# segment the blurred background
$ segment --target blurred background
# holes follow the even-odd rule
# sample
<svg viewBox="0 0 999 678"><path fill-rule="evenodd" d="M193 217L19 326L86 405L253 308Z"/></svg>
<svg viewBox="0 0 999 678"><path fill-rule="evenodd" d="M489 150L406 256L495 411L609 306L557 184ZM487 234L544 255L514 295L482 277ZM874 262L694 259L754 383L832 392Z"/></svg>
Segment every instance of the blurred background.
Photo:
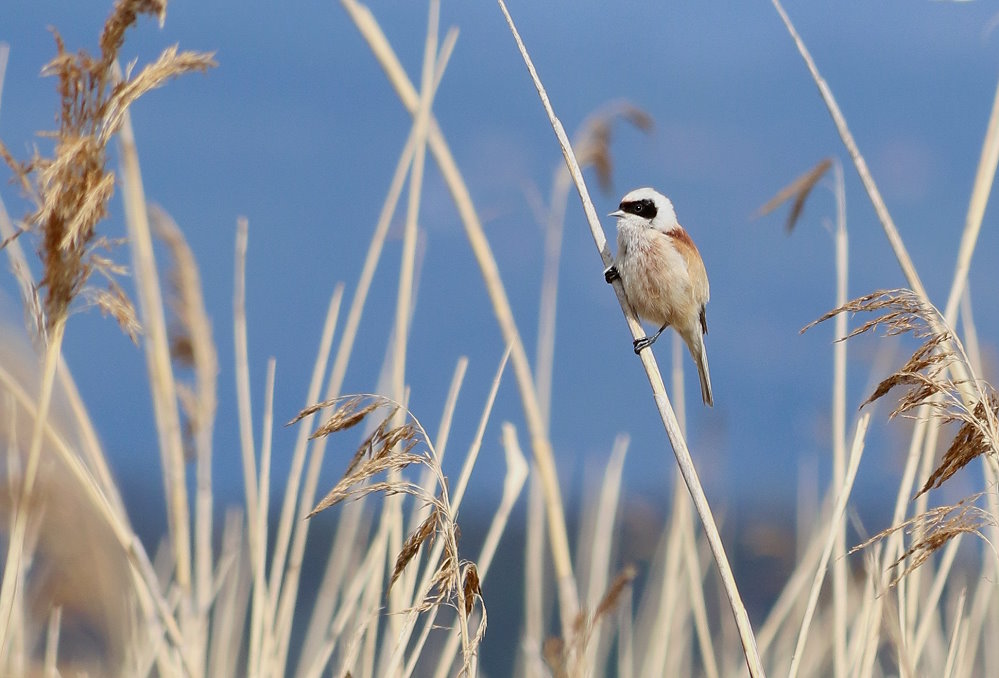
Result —
<svg viewBox="0 0 999 678"><path fill-rule="evenodd" d="M785 232L786 209L756 219L757 209L795 177L830 155L844 163L850 251L850 297L906 283L806 67L769 3L677 3L513 2L510 7L558 114L571 136L589 114L611 101L625 99L655 120L648 134L622 123L613 128L613 187L605 193L589 182L599 215L608 214L631 188L650 184L668 195L702 253L711 280L707 345L716 400L713 410L700 406L695 372L685 353L688 439L708 496L747 571L792 554L793 509L813 500L830 475L831 323L800 336L799 329L834 306L831 174L817 186L793 234ZM242 498L232 352L233 247L237 216L248 217L247 300L254 411L259 415L268 356L277 359L275 415L283 423L301 409L330 293L340 280L351 295L411 119L338 2L172 3L162 28L147 20L125 40L124 54L144 64L169 45L216 52L217 69L185 77L141 99L132 110L146 193L179 223L197 256L220 355L219 406L215 434L217 494L236 503ZM930 295L938 306L945 304L999 68L998 14L989 3L893 2L789 3L786 8L835 94ZM461 30L433 110L470 189L494 251L529 356L536 345L544 231L531 204L547 199L562 155L497 5L444 2L440 27ZM641 559L641 535L668 507L676 467L615 297L607 285L576 196L570 194L561 259L551 436L570 514L595 483L618 433L629 433L622 535ZM412 409L433 430L457 359L471 359L452 439L461 448L470 441L504 345L457 213L429 154L421 224L418 300L407 362ZM148 548L166 532L156 439L142 353L110 321L89 310L70 319L64 350ZM9 0L0 9L0 39L11 47L0 108L0 137L19 159L49 142L36 134L55 125L56 83L39 72L56 51L49 27L56 27L70 50L93 50L110 4ZM379 267L343 391L375 390L392 329L403 218L398 214ZM874 418L854 497L861 521L871 533L888 526L892 494L879 491L898 471L906 422L887 423L884 404ZM499 423L510 419L524 431L520 398L507 372L461 522L471 545L476 517L492 513L503 489ZM989 209L972 267L970 289L984 354L994 357L999 318L994 272L999 264L999 238ZM414 83L419 81L427 12L421 3L388 2L370 5ZM878 380L907 357L904 345L863 338L849 345L848 420ZM7 328L22 326L20 303L12 275L0 276L0 311ZM295 430L276 429L273 480L280 489ZM30 207L2 167L3 198L13 218ZM981 486L971 466L950 483L957 497ZM780 581L746 596L752 611L767 606ZM116 199L104 233L123 235L121 199ZM333 446L325 464L329 486L344 469ZM671 362L671 340L654 349L664 372ZM452 454L445 467L455 474L462 454ZM613 240L614 219L602 219L606 234ZM519 538L516 516L506 538ZM994 361L983 376L994 381Z"/></svg>

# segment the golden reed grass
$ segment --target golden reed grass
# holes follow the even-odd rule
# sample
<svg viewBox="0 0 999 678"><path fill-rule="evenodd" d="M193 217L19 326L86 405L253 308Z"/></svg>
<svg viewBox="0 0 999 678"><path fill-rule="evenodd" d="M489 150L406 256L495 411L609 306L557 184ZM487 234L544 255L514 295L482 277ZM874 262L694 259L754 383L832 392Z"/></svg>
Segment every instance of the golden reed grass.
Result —
<svg viewBox="0 0 999 678"><path fill-rule="evenodd" d="M98 228L116 184L107 166L108 141L127 125L127 106L141 93L180 73L210 67L211 57L168 50L153 64L118 77L114 63L128 27L145 13L163 18L162 2L118 2L104 30L98 57L68 52L57 38L57 57L46 70L60 82L60 128L50 134L56 153L19 163L2 149L24 192L36 202L19 233L4 235L11 252L25 234L36 234L44 263L35 322L49 338L47 368L19 383L0 366L4 402L17 402L17 425L1 430L22 455L9 455L8 492L2 506L15 520L0 603L5 615L3 670L17 676L33 670L167 676L392 675L475 675L485 627L489 567L527 473L513 424L502 424L508 469L502 498L478 558L459 553L458 511L485 434L505 357L456 483L444 476L443 457L466 361L460 359L438 434L432 440L410 411L405 379L406 329L397 327L389 397L340 395L367 292L408 173L421 174L425 143L455 199L513 361L532 449L541 475L527 563L532 620L518 639L519 675L737 675L764 670L819 675L880 675L894 670L965 676L994 665L983 646L993 634L995 561L984 548L980 583L959 596L948 582L961 536L994 534L993 492L977 493L956 504L908 513L914 493L917 506L969 462L995 457L996 395L975 374L949 312L935 313L917 284L846 301L845 223L837 224L837 310L837 336L845 338L848 314L873 312L877 317L854 332L913 333L925 341L902 366L876 383L870 402L902 392L893 414L917 418L909 463L899 485L899 519L862 546L866 571L849 571L839 541L869 417L858 415L852 453L846 458L845 390L835 390L834 479L785 587L756 639L729 598L704 564L710 544L694 530L686 497L679 495L648 572L619 562L618 514L624 512L620 479L626 441L616 443L590 523L570 550L548 432L554 328L559 234L549 228L544 313L536 370L531 371L500 275L465 184L432 112L432 100L455 42L454 30L437 46L436 6L432 3L419 91L411 84L369 9L352 0L341 2L371 45L414 121L379 219L336 357L321 398L344 287L333 291L306 399L275 537L268 522L275 363L269 362L259 449L254 440L246 337L245 292L247 225L243 220L237 238L237 333L243 344L237 360L246 505L226 514L217 559L213 548L211 460L219 365L196 265L180 230L164 212L150 211L150 222L170 254L170 368L188 376L165 394L184 410L184 450L197 464L192 583L181 582L181 548L172 529L154 569L116 496L78 403L52 386L64 322L78 298L111 314L142 343L135 312L118 281L125 269L114 262ZM631 106L619 105L600 112L566 150L605 183L613 170L610 121L619 116L644 129L651 118ZM311 616L303 613L299 586L310 523L321 511L337 522ZM788 228L801 221L805 203L833 168L842 207L842 173L835 159L821 162L781 192L767 208L791 201ZM79 559L81 544L61 537L58 527L68 513L96 521L95 531L78 531L101 550L97 573L73 572L59 561ZM358 436L339 481L317 498L326 442ZM107 641L105 654L73 664L58 652L70 649L81 616ZM549 216L560 223L576 166L554 179ZM408 323L415 276L403 271L398 289L397 324ZM422 189L417 175L408 198L407 235L411 250ZM939 463L929 463L937 430L955 427ZM837 384L845 382L845 342L833 347ZM971 234L963 242L952 298L974 245ZM683 450L681 397L669 435ZM821 594L827 567L834 568L832 609ZM60 423L68 411L81 440L68 442ZM78 593L99 590L104 611L88 607ZM901 262L907 260L898 233L884 226ZM649 375L664 413L670 406L659 379ZM24 466L36 468L35 492L25 492ZM376 493L387 498L377 518L366 501ZM546 607L558 595L559 623L546 619ZM544 573L545 540L557 575ZM111 589L91 574L129 582ZM29 443L10 432L35 427ZM860 170L863 156L843 138ZM984 186L992 185L983 151ZM399 268L413 265L410 251Z"/></svg>

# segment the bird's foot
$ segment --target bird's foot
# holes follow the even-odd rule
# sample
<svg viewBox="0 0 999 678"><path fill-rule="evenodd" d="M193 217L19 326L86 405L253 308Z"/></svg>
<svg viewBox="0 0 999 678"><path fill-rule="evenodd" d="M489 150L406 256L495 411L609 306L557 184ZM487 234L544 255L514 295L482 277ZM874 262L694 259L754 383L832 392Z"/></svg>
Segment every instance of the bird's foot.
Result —
<svg viewBox="0 0 999 678"><path fill-rule="evenodd" d="M616 280L620 280L620 274L616 267L613 265L606 269L604 273L605 281L608 283L612 283Z"/></svg>
<svg viewBox="0 0 999 678"><path fill-rule="evenodd" d="M658 337L647 337L640 338L633 341L634 351L636 355L640 353L643 349L650 347L655 342Z"/></svg>

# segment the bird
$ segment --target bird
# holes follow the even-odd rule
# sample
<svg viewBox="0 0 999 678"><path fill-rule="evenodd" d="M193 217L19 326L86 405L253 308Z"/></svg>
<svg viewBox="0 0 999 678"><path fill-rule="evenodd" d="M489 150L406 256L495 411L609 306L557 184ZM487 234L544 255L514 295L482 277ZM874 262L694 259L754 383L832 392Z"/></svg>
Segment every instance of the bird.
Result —
<svg viewBox="0 0 999 678"><path fill-rule="evenodd" d="M633 309L641 319L659 326L656 334L633 341L636 354L653 345L666 328L672 326L684 341L698 369L702 399L705 405L713 407L713 395L704 340L707 329L705 309L709 298L709 284L705 267L700 254L686 230L678 222L673 205L669 198L652 188L644 187L629 192L621 200L618 209L609 215L617 218L617 236L618 252L613 264L605 270L605 279L609 284L619 279Z"/></svg>

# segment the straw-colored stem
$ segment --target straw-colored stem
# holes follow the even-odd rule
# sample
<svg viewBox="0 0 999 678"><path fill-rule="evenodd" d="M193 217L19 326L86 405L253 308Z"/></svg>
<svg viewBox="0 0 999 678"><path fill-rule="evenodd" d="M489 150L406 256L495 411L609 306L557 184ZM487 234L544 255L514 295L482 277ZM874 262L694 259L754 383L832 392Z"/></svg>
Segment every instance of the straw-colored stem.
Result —
<svg viewBox="0 0 999 678"><path fill-rule="evenodd" d="M363 265L357 288L353 296L340 343L332 367L324 399L332 399L340 394L347 367L357 335L363 310L392 216L398 203L415 147L414 137L411 133L397 165ZM291 625L295 608L303 558L310 522L304 518L313 508L327 440L322 437L311 442L312 449L305 472L287 563L282 580L280 597L277 610L277 633L282 642L280 655L282 665L287 659ZM305 433L300 433L296 445L295 458L309 446L307 427L303 427Z"/></svg>
<svg viewBox="0 0 999 678"><path fill-rule="evenodd" d="M694 622L703 664L704 672L707 678L717 678L719 674L709 627L708 626L704 589L701 582L702 573L688 497L680 493L678 485L674 490L674 499L671 517L671 530L677 530L678 550L682 550L683 561L682 568L687 572L689 609ZM684 376L684 361L687 353L685 344L678 334L674 333L672 345L671 379L673 391L676 395L676 413L682 431L686 432ZM677 579L682 578L681 574L677 573Z"/></svg>
<svg viewBox="0 0 999 678"><path fill-rule="evenodd" d="M57 666L58 651L61 627L62 607L57 605L50 613L46 631L44 661L44 674L45 678L56 678L60 675Z"/></svg>
<svg viewBox="0 0 999 678"><path fill-rule="evenodd" d="M846 521L838 521L832 563L833 631L833 653L834 675L838 678L845 678L847 671L845 662L846 650L848 575L846 553ZM832 408L833 470L834 486L838 494L842 490L846 469L846 398L847 344L844 340L833 343L833 397ZM848 299L848 234L846 224L846 198L842 164L837 160L833 166L835 185L836 208L835 249L836 285L836 309L844 306ZM835 338L847 337L847 314L839 313L835 320Z"/></svg>
<svg viewBox="0 0 999 678"><path fill-rule="evenodd" d="M515 427L508 422L504 422L502 429L502 438L507 470L504 479L502 498L484 539L482 548L476 562L480 583L486 580L497 551L500 539L505 531L510 514L522 490L528 475L529 467L520 447ZM449 636L435 674L435 678L445 678L450 675L448 670L453 662L451 658L455 655L461 635L453 633ZM415 667L416 655L415 652L404 676L409 677Z"/></svg>
<svg viewBox="0 0 999 678"><path fill-rule="evenodd" d="M828 109L841 138L856 168L903 272L912 290L925 300L927 297L923 285L880 193L867 167L866 162L857 145L847 125L844 117L827 83L820 74L814 61L779 0L772 0L774 6L781 18L811 74Z"/></svg>
<svg viewBox="0 0 999 678"><path fill-rule="evenodd" d="M789 672L789 678L796 678L804 653L804 649L829 559L832 553L839 527L844 515L859 465L865 443L866 433L870 417L870 413L866 413L859 418L850 455L848 467L833 510L829 517L829 529L810 592L804 619L801 625Z"/></svg>
<svg viewBox="0 0 999 678"><path fill-rule="evenodd" d="M560 616L564 637L569 638L572 633L571 625L578 611L578 594L574 577L564 511L551 442L539 406L528 359L492 253L478 217L473 208L468 190L438 129L434 127L431 131L430 144L461 215L471 247L481 270L505 342L511 346L511 359L531 440L531 446L537 470L542 482L550 544L557 581Z"/></svg>
<svg viewBox="0 0 999 678"><path fill-rule="evenodd" d="M911 646L911 660L914 666L918 666L919 661L932 627L938 620L936 612L955 559L958 548L963 540L960 534L947 543L933 582L925 598L924 608L926 613L919 622L914 634L914 640Z"/></svg>
<svg viewBox="0 0 999 678"><path fill-rule="evenodd" d="M360 620L364 614L359 608L358 602L375 574L381 570L380 566L385 557L384 539L383 532L379 531L370 541L367 552L353 571L353 575L343 590L341 603L332 619L328 623L328 628L323 642L305 671L301 670L296 675L307 676L317 676L321 675L333 652L338 641L343 635L348 623L352 620L356 622L358 627L354 631L355 635L363 632L366 621L362 624ZM346 675L342 670L334 675Z"/></svg>
<svg viewBox="0 0 999 678"><path fill-rule="evenodd" d="M412 129L398 162L373 234L346 320L342 339L333 364L326 393L327 400L339 395L356 338L365 303L391 220L399 200L408 170L415 152L415 129ZM313 507L325 449L325 438L312 442L312 451L303 483L296 523L277 610L277 633L281 643L279 654L279 665L285 664L289 647L290 631L297 595L301 564L305 548L309 522L304 519ZM445 36L437 62L434 88L438 86L457 39L457 32L452 30ZM295 453L296 458L308 446L307 435L300 434Z"/></svg>
<svg viewBox="0 0 999 678"><path fill-rule="evenodd" d="M917 618L921 611L922 598L926 595L921 581L929 568L920 567L898 582L899 623L902 645L909 651L914 647ZM936 452L942 431L939 420L932 420L927 423L927 430L923 444L923 449L916 477L925 478L930 476L935 465ZM929 507L929 493L923 493L911 503L911 515L919 515L925 513ZM925 536L926 530L924 525L918 523L913 526L910 537L910 543L916 543Z"/></svg>
<svg viewBox="0 0 999 678"><path fill-rule="evenodd" d="M355 576L358 594L352 601L351 605L342 607L343 623L338 625L336 618L330 631L344 628L349 615L353 615L356 626L351 638L346 644L340 666L333 675L339 676L352 675L367 676L371 675L370 660L366 671L364 665L357 665L363 639L367 636L372 621L377 624L382 598L382 570L380 566L386 559L387 536L384 529L380 529L372 540L364 563ZM336 634L320 653L311 668L304 675L308 677L317 677L321 675L333 651Z"/></svg>
<svg viewBox="0 0 999 678"><path fill-rule="evenodd" d="M81 449L103 493L120 511L124 512L119 490L112 477L91 420L70 372L61 353L55 375L75 420L82 445ZM37 331L44 326L44 317L38 302L37 285L32 277L24 251L19 238L12 239L16 232L1 198L0 200L0 240L6 240L6 245L2 248L8 257L10 268L20 289L29 331ZM0 80L4 73L0 70ZM37 333L33 338L40 339Z"/></svg>
<svg viewBox="0 0 999 678"><path fill-rule="evenodd" d="M421 94L413 125L415 148L410 174L406 217L403 238L402 254L399 274L394 336L395 340L393 362L393 392L397 401L402 402L405 385L406 351L412 302L417 234L417 223L422 195L428 122L434 94L433 81L434 62L437 48L439 17L439 0L430 0L428 25L421 79Z"/></svg>
<svg viewBox="0 0 999 678"><path fill-rule="evenodd" d="M817 536L813 536L804 549L799 553L795 567L791 575L787 578L778 598L773 604L764 622L759 628L757 636L759 650L764 655L769 652L786 620L790 616L816 567L821 554L821 543Z"/></svg>
<svg viewBox="0 0 999 678"><path fill-rule="evenodd" d="M211 641L207 667L209 677L236 678L240 652L244 637L250 581L245 572L246 561L244 556L245 546L243 542L244 524L242 512L237 508L230 508L226 513L221 539L221 546L215 578L217 589L214 593L215 611L211 619Z"/></svg>
<svg viewBox="0 0 999 678"><path fill-rule="evenodd" d="M439 462L443 462L451 432L457 401L468 367L468 356L460 356L456 364L441 417L433 443L436 454ZM426 486L428 482L424 481L421 485Z"/></svg>
<svg viewBox="0 0 999 678"><path fill-rule="evenodd" d="M274 545L274 551L271 563L271 574L268 589L269 597L268 604L269 616L273 619L278 603L292 531L292 527L306 453L309 432L313 429L311 423L316 415L310 415L300 425L291 459ZM317 353L305 400L305 407L318 401L323 377L328 363L345 285L341 283L336 285L330 300L321 335ZM278 664L276 655L271 664L277 674L285 673L283 664Z"/></svg>
<svg viewBox="0 0 999 678"><path fill-rule="evenodd" d="M523 594L524 616L523 634L519 644L523 662L522 667L524 674L528 678L543 678L547 673L542 656L542 645L544 638L544 545L545 529L543 492L540 479L535 467L531 472L528 485L527 509L525 533L524 570L524 589Z"/></svg>
<svg viewBox="0 0 999 678"><path fill-rule="evenodd" d="M948 324L953 325L955 321L959 303L965 288L972 258L978 239L986 206L992 189L999 160L999 83L997 87L974 182L964 229L962 235L952 284L944 312L944 318Z"/></svg>
<svg viewBox="0 0 999 678"><path fill-rule="evenodd" d="M502 357L491 385L476 432L468 451L453 491L441 487L443 500L450 508L451 515L457 515L467 488L471 473L476 463L501 380L510 354L509 346ZM414 601L414 605L404 616L405 623L397 635L393 652L384 675L393 675L400 667L419 613L418 605L427 598L433 586L433 580L438 562L445 544L445 539L437 539L434 544L426 561L427 565L416 589L418 596ZM462 636L462 647L468 649L467 626L463 623L459 625ZM436 609L430 614L436 614Z"/></svg>
<svg viewBox="0 0 999 678"><path fill-rule="evenodd" d="M49 342L44 353L38 400L38 407L33 424L32 434L22 483L14 504L13 526L11 530L3 572L3 580L0 586L0 657L6 658L8 651L15 604L23 575L22 566L29 513L32 505L34 487L40 462L43 438L52 396L56 368L58 364L65 329L66 317L55 319L54 325L49 330Z"/></svg>
<svg viewBox="0 0 999 678"><path fill-rule="evenodd" d="M463 356L458 360L433 446L437 469L428 464L424 466L416 485L422 488L430 495L436 494L436 485L439 479L439 468L443 468L443 463L460 387L467 369L468 359ZM392 586L402 591L402 598L409 607L421 602L416 597L416 591L419 569L415 567L407 567ZM407 535L414 533L428 516L432 508L429 504L413 507L406 530Z"/></svg>
<svg viewBox="0 0 999 678"><path fill-rule="evenodd" d="M2 98L6 69L9 57L10 48L8 43L4 42L0 42L0 110L2 110Z"/></svg>
<svg viewBox="0 0 999 678"><path fill-rule="evenodd" d="M996 615L995 581L996 577L996 560L994 554L983 548L983 561L981 571L972 600L969 616L969 624L971 628L987 629L990 615ZM994 616L991 621L992 634L975 636L975 641L966 650L965 656L968 667L975 666L980 643L983 646L983 664L988 668L992 668L985 675L996 674L993 661L989 661L990 653L994 661L996 654L994 643L988 642L995 637L996 626Z"/></svg>
<svg viewBox="0 0 999 678"><path fill-rule="evenodd" d="M272 356L268 361L264 396L265 400L262 422L259 478L254 480L257 485L258 508L256 521L247 525L248 532L252 535L250 541L257 553L250 560L254 568L251 615L250 653L249 660L251 668L250 675L264 675L269 660L274 639L273 628L268 627L274 620L269 615L265 569L267 548L271 456L273 424L273 398L276 362Z"/></svg>
<svg viewBox="0 0 999 678"><path fill-rule="evenodd" d="M740 636L747 663L753 676L764 675L748 616L740 596L708 503L702 489L687 446L669 401L652 351L642 351L640 357L653 390L653 396L683 476L705 530ZM497 0L520 50L562 149L566 161L579 192L590 228L605 268L611 266L612 260L607 243L570 144L561 123L556 116L503 0ZM615 281L614 288L634 339L640 338L644 333L624 293L619 281Z"/></svg>
<svg viewBox="0 0 999 678"><path fill-rule="evenodd" d="M617 511L620 501L623 467L630 440L628 434L619 434L615 439L607 465L603 475L604 480L596 504L596 517L588 556L589 576L586 595L586 609L592 612L598 608L601 599L607 590L607 585L610 574ZM597 673L597 660L603 624L597 623L593 628L587 642L582 664L582 669L590 675Z"/></svg>
<svg viewBox="0 0 999 678"><path fill-rule="evenodd" d="M184 311L184 322L191 344L195 378L195 402L190 417L193 428L193 442L196 461L195 535L194 543L195 596L199 621L207 629L212 592L214 504L212 484L213 437L217 406L217 386L219 367L216 347L212 337L211 322L205 308L201 280L195 259L180 229L166 213L158 209L153 211L157 234L167 243L173 254L175 269L178 275L178 291ZM200 641L202 646L207 645L207 636Z"/></svg>
<svg viewBox="0 0 999 678"><path fill-rule="evenodd" d="M151 633L157 637L163 633L157 626L157 618L162 621L168 638L177 647L181 647L183 643L180 632L169 605L159 590L155 574L141 543L131 530L123 513L117 513L120 509L109 502L87 469L62 438L46 423L44 432L57 458L63 463L79 486L84 492L84 496L109 527L121 546L131 567L136 583L136 591L142 611L149 614L148 621L152 627ZM9 373L0 368L0 384L31 417L39 418L37 406Z"/></svg>
<svg viewBox="0 0 999 678"><path fill-rule="evenodd" d="M505 342L512 345L511 359L520 392L536 464L543 483L552 553L558 584L562 628L566 638L571 637L571 624L578 610L578 595L572 569L571 557L562 501L551 445L540 410L530 367L497 266L466 186L436 121L430 116L429 145L458 210L475 257L479 266ZM419 97L377 23L367 8L354 0L341 0L382 66L407 110L414 114L417 109Z"/></svg>
<svg viewBox="0 0 999 678"><path fill-rule="evenodd" d="M710 625L708 620L703 581L704 572L701 565L688 504L684 504L684 518L683 516L684 533L681 539L686 565L690 611L693 619L704 671L705 678L718 678L719 672Z"/></svg>
<svg viewBox="0 0 999 678"><path fill-rule="evenodd" d="M543 272L539 307L535 378L541 416L546 425L550 426L550 417L554 360L559 272L566 208L572 178L561 165L555 175L546 217Z"/></svg>
<svg viewBox="0 0 999 678"><path fill-rule="evenodd" d="M407 352L410 325L413 311L418 228L417 224L422 198L428 121L435 91L433 84L434 66L437 51L440 9L438 0L428 2L428 18L421 76L421 96L413 124L415 150L409 177L407 207L399 272L394 331L392 366L392 392L399 403L405 401ZM391 522L389 548L394 554L401 550L403 538L402 511L403 495L386 497L382 518ZM401 629L402 618L398 613L406 607L402 597L402 588L393 587L388 594L388 632L396 637ZM389 473L389 480L398 479L399 473L395 471ZM405 414L398 412L400 423Z"/></svg>
<svg viewBox="0 0 999 678"><path fill-rule="evenodd" d="M960 658L965 654L962 650L967 636L967 625L964 611L966 594L966 590L962 589L955 612L954 619L954 626L948 647L948 652L943 671L941 675L947 677L955 675L956 671L956 667L960 662Z"/></svg>
<svg viewBox="0 0 999 678"><path fill-rule="evenodd" d="M168 523L171 537L170 544L175 559L175 577L185 599L189 601L191 581L191 546L190 521L183 445L175 385L171 364L162 295L153 251L144 191L130 115L126 110L119 136L123 199L133 262L141 320L144 328L144 345L162 461L167 503Z"/></svg>
<svg viewBox="0 0 999 678"><path fill-rule="evenodd" d="M257 476L255 446L253 438L253 430L247 332L246 297L246 260L248 245L248 221L244 216L237 219L235 247L233 308L234 348L237 406L240 441L240 446L248 524L255 525L257 518L257 499L256 494ZM255 556L257 549L252 543L253 530L250 530L251 540L250 551Z"/></svg>
<svg viewBox="0 0 999 678"><path fill-rule="evenodd" d="M646 633L645 651L641 655L642 659L640 675L644 678L653 678L668 673L666 669L667 661L682 655L682 648L676 645L677 631L682 625L677 619L678 608L685 597L680 594L684 579L682 575L684 550L681 543L684 536L683 522L689 510L686 504L688 499L677 487L673 497L659 588L654 594L656 602L652 609L651 620ZM646 626L640 622L639 626Z"/></svg>
<svg viewBox="0 0 999 678"><path fill-rule="evenodd" d="M771 0L795 44L807 67L833 120L842 141L852 160L910 288L925 303L930 303L927 293L882 197L831 90L819 71L810 53L781 4L779 0ZM948 368L953 370L959 383L967 380L966 368L958 360ZM930 317L929 322L936 334L942 334L944 330L939 321ZM965 398L971 400L970 392L964 384L960 388Z"/></svg>

